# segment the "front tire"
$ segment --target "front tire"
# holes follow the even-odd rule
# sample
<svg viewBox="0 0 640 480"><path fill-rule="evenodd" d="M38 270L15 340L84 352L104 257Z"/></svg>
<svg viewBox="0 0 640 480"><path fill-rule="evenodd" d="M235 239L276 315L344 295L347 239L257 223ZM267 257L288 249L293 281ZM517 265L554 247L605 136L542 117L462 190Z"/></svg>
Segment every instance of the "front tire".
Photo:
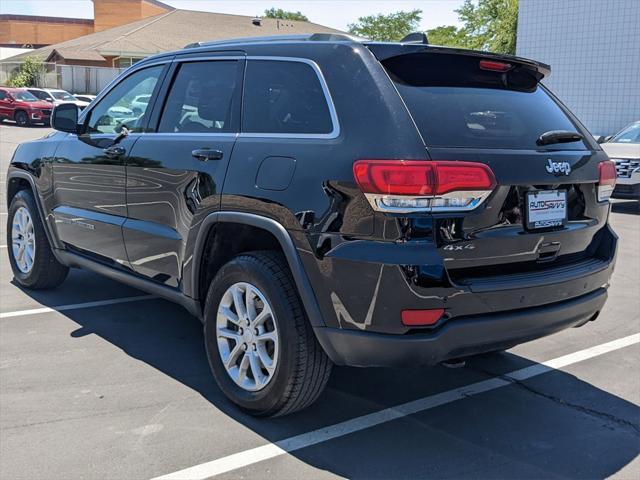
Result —
<svg viewBox="0 0 640 480"><path fill-rule="evenodd" d="M21 127L26 127L30 126L30 123L29 118L26 112L22 111L18 111L15 115L15 120L17 125Z"/></svg>
<svg viewBox="0 0 640 480"><path fill-rule="evenodd" d="M43 289L54 288L63 282L68 273L68 267L60 264L54 256L44 229L32 192L28 190L21 190L13 198L8 212L7 231L7 248L9 255L10 263L15 279L21 286L32 289Z"/></svg>
<svg viewBox="0 0 640 480"><path fill-rule="evenodd" d="M261 416L282 416L305 408L316 400L325 387L330 375L332 364L318 343L305 315L289 270L283 256L275 252L251 252L237 257L222 267L210 285L205 304L205 345L212 372L220 388L230 400L252 415Z"/></svg>

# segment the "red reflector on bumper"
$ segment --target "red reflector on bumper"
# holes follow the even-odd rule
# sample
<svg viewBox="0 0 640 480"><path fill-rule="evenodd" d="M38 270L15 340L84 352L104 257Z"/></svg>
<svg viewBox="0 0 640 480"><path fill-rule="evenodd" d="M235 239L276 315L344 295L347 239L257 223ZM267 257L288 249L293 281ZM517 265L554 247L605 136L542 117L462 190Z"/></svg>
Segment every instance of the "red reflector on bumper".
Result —
<svg viewBox="0 0 640 480"><path fill-rule="evenodd" d="M431 309L427 310L403 310L401 315L403 324L407 326L425 326L434 325L441 318L444 313L444 309Z"/></svg>

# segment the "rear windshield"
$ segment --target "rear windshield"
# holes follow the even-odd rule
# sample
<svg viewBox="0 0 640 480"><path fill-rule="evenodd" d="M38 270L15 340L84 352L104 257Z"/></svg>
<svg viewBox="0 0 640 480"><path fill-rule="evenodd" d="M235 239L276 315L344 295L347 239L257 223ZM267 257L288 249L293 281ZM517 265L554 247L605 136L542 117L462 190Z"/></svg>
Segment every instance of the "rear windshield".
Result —
<svg viewBox="0 0 640 480"><path fill-rule="evenodd" d="M553 130L577 131L576 127L558 105L527 71L516 67L508 74L479 69L479 58L454 55L420 53L405 55L386 60L383 64L407 106L428 146L441 147L524 149L539 149L536 141L541 134ZM563 150L585 150L583 141L566 143L546 145L544 149Z"/></svg>

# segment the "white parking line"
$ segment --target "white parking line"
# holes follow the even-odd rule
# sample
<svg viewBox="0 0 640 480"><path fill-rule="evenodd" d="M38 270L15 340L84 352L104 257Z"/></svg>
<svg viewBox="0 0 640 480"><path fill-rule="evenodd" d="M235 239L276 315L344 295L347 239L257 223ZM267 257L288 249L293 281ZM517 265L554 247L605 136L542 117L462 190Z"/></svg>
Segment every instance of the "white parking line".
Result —
<svg viewBox="0 0 640 480"><path fill-rule="evenodd" d="M0 245L0 249L7 248L7 245Z"/></svg>
<svg viewBox="0 0 640 480"><path fill-rule="evenodd" d="M497 377L492 378L462 387L412 401L326 427L221 458L158 477L152 480L191 480L204 479L228 472L323 442L340 437L459 400L509 385L515 380L521 381L591 358L629 346L640 342L640 334L635 334L560 357Z"/></svg>
<svg viewBox="0 0 640 480"><path fill-rule="evenodd" d="M138 296L121 298L81 303L64 305L55 307L45 307L41 308L0 313L0 318L5 318L22 316L33 315L52 312L89 308L117 304L126 303L157 298L152 295L142 295Z"/></svg>

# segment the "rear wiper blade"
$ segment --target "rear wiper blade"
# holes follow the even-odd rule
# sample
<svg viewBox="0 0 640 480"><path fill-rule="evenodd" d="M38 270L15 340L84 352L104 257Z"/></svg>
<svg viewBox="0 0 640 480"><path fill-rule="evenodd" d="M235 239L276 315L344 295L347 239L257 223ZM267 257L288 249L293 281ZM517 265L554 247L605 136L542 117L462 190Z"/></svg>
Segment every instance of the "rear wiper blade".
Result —
<svg viewBox="0 0 640 480"><path fill-rule="evenodd" d="M578 141L582 140L583 136L579 133L575 132L560 130L552 130L544 133L540 135L536 142L539 146L560 143L566 143Z"/></svg>

